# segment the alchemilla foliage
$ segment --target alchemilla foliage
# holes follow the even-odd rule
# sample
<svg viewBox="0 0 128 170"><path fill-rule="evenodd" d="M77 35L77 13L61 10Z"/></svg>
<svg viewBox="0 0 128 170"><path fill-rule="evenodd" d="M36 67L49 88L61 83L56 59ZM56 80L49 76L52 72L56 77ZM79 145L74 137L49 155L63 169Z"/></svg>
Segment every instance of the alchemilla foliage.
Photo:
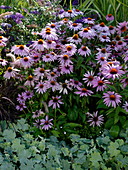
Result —
<svg viewBox="0 0 128 170"><path fill-rule="evenodd" d="M26 123L26 119L19 119L16 124L9 124L7 129L5 122L1 122L2 132L0 135L0 151L1 149L0 158L0 169L3 170L7 169L10 170L20 169L21 170L29 170L27 169L36 170L78 170L84 170L89 169L93 170L102 169L106 170L119 169L128 169L128 163L127 159L128 153L128 130L120 132L120 139L112 139L109 133L106 131L100 136L95 139L82 138L78 135L74 134L70 135L68 144L65 143L65 141L59 141L55 136L51 136L48 139L40 136L34 138L34 131L32 131L30 125Z"/></svg>

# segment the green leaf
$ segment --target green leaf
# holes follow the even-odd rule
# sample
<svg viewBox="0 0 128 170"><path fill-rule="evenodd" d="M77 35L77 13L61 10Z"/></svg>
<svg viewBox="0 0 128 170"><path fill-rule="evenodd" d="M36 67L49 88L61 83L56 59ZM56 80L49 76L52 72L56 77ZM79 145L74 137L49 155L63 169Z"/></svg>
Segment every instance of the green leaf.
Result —
<svg viewBox="0 0 128 170"><path fill-rule="evenodd" d="M116 142L110 142L110 146L108 146L108 152L110 155L110 157L116 157L120 152L121 151L117 149L119 146L120 145Z"/></svg>
<svg viewBox="0 0 128 170"><path fill-rule="evenodd" d="M5 140L6 138L6 141L13 141L11 140L15 139L16 135L14 131L13 133L13 130L9 129L11 130L5 129L7 130L4 130L3 134Z"/></svg>
<svg viewBox="0 0 128 170"><path fill-rule="evenodd" d="M73 128L78 127L82 127L82 125L81 124L73 123L67 123L63 126L65 127L69 127Z"/></svg>
<svg viewBox="0 0 128 170"><path fill-rule="evenodd" d="M112 127L113 123L114 125L114 120L115 119L111 118L110 119L109 118L105 124L105 128L109 128Z"/></svg>
<svg viewBox="0 0 128 170"><path fill-rule="evenodd" d="M54 136L59 137L60 132L55 130L52 130L51 132Z"/></svg>
<svg viewBox="0 0 128 170"><path fill-rule="evenodd" d="M117 137L119 133L120 129L118 125L113 125L115 126L112 126L110 130L110 134L114 137Z"/></svg>
<svg viewBox="0 0 128 170"><path fill-rule="evenodd" d="M68 160L66 160L62 159L61 163L62 163L63 170L69 170L70 168L70 162L69 164Z"/></svg>
<svg viewBox="0 0 128 170"><path fill-rule="evenodd" d="M64 156L68 156L69 154L69 149L64 147L62 148L61 149L62 153L63 151Z"/></svg>
<svg viewBox="0 0 128 170"><path fill-rule="evenodd" d="M124 129L128 128L128 119L126 122L125 120L123 127Z"/></svg>

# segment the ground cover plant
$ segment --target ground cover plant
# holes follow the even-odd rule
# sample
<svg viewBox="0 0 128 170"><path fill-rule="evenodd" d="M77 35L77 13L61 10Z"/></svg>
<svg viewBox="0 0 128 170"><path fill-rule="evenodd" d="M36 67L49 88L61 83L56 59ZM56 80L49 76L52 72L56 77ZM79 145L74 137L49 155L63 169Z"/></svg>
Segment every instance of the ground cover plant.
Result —
<svg viewBox="0 0 128 170"><path fill-rule="evenodd" d="M71 10L61 10L55 13L56 15L56 19L47 24L34 33L32 29L28 32L32 34L31 41L29 44L24 43L25 36L26 32L24 32L22 40L14 41L11 46L10 38L1 33L0 47L2 51L4 48L5 54L1 58L0 62L1 68L1 81L8 82L14 82L15 85L19 90L14 104L17 111L19 113L28 120L30 124L35 126L35 133L47 136L52 134L58 137L63 138L67 137L72 133L79 134L82 136L91 138L101 134L104 128L109 129L112 136L117 137L122 129L126 129L128 126L127 114L128 110L127 94L128 90L127 63L128 59L127 44L127 34L128 22L124 21L114 25L114 15L107 15L105 23L86 16L83 18L84 13L74 8ZM24 16L17 13L15 18L13 13L5 16L5 19L12 18L14 23L18 23L20 27L25 28L22 20ZM8 54L5 47L8 47L10 51ZM2 109L1 114L6 109Z"/></svg>

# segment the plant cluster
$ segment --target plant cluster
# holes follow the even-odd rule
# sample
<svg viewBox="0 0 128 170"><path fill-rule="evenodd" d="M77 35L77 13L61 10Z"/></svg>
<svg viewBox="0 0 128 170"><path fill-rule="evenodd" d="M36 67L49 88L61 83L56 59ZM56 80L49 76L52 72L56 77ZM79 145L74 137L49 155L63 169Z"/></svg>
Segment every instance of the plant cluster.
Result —
<svg viewBox="0 0 128 170"><path fill-rule="evenodd" d="M51 136L47 139L40 136L36 137L34 135L34 131L32 132L30 125L26 123L26 119L19 119L16 124L9 124L7 129L5 121L0 122L2 128L2 132L0 134L0 151L1 149L0 158L0 170L4 170L6 169L11 170L19 169L24 170L32 169L37 170L70 170L84 170L89 169L93 170L102 169L106 170L111 169L128 169L128 163L127 159L128 153L128 144L127 146L128 138L128 128L126 131L122 131L120 135L120 139L113 140L110 135L106 130L99 138L98 136L95 140L93 139L82 138L78 135L74 134L70 135L68 144L65 143L65 141L59 141L55 136Z"/></svg>
<svg viewBox="0 0 128 170"><path fill-rule="evenodd" d="M25 44L16 44L11 47L10 48L11 53L6 54L5 58L0 58L0 64L2 68L1 73L1 79L7 81L14 81L17 86L21 87L20 92L17 97L16 109L32 123L45 135L48 134L46 130L53 129L49 132L57 136L62 137L74 133L89 137L98 136L104 127L110 129L111 134L115 137L117 137L121 129L126 129L128 125L127 115L128 111L128 95L128 79L127 74L128 70L127 65L128 60L127 41L128 37L127 36L128 22L126 21L119 23L115 26L112 24L114 20L114 16L110 15L106 15L106 24L103 22L99 22L92 18L88 17L81 19L79 19L84 13L76 9L71 10L62 10L56 13L56 20L47 24L38 32L34 33L34 38L29 45ZM9 42L8 38L2 35L1 36L0 44L1 48L5 48ZM12 61L8 60L6 57L10 57ZM10 15L6 17L10 19ZM21 15L18 15L21 19Z"/></svg>

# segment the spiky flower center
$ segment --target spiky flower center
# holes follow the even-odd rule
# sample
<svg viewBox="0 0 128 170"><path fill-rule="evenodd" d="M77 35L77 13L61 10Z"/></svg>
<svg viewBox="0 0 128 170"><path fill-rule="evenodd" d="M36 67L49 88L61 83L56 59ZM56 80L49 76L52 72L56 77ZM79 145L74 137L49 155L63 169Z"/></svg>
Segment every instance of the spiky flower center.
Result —
<svg viewBox="0 0 128 170"><path fill-rule="evenodd" d="M56 102L54 103L58 102L58 98L54 97L53 102Z"/></svg>
<svg viewBox="0 0 128 170"><path fill-rule="evenodd" d="M12 70L12 67L8 67L7 71L10 72L12 72L13 68Z"/></svg>
<svg viewBox="0 0 128 170"><path fill-rule="evenodd" d="M102 53L106 53L106 49L104 48L102 48L101 51Z"/></svg>
<svg viewBox="0 0 128 170"><path fill-rule="evenodd" d="M48 119L47 122L46 120L44 124L46 125L50 124L49 123Z"/></svg>
<svg viewBox="0 0 128 170"><path fill-rule="evenodd" d="M82 88L82 93L86 93L87 91L87 89L86 88Z"/></svg>
<svg viewBox="0 0 128 170"><path fill-rule="evenodd" d="M112 68L110 71L111 74L117 74L118 72L119 71L115 68Z"/></svg>
<svg viewBox="0 0 128 170"><path fill-rule="evenodd" d="M91 21L93 19L91 18L87 18L88 21Z"/></svg>
<svg viewBox="0 0 128 170"><path fill-rule="evenodd" d="M118 45L122 45L124 43L122 41L118 41Z"/></svg>
<svg viewBox="0 0 128 170"><path fill-rule="evenodd" d="M48 42L47 40L48 44L52 44L52 40L48 40Z"/></svg>
<svg viewBox="0 0 128 170"><path fill-rule="evenodd" d="M63 83L62 86L64 88L68 87L67 86L67 83Z"/></svg>
<svg viewBox="0 0 128 170"><path fill-rule="evenodd" d="M56 25L55 24L51 24L51 27L54 28L55 28Z"/></svg>
<svg viewBox="0 0 128 170"><path fill-rule="evenodd" d="M24 61L27 62L29 60L28 57L24 57Z"/></svg>
<svg viewBox="0 0 128 170"><path fill-rule="evenodd" d="M70 51L72 50L72 46L67 46L67 50Z"/></svg>
<svg viewBox="0 0 128 170"><path fill-rule="evenodd" d="M42 88L45 86L42 84L40 84L39 87Z"/></svg>
<svg viewBox="0 0 128 170"><path fill-rule="evenodd" d="M103 39L107 39L107 36L103 35L102 36Z"/></svg>
<svg viewBox="0 0 128 170"><path fill-rule="evenodd" d="M19 49L22 50L24 49L24 45L19 45Z"/></svg>
<svg viewBox="0 0 128 170"><path fill-rule="evenodd" d="M51 31L47 30L46 33L48 35L52 34L51 33Z"/></svg>
<svg viewBox="0 0 128 170"><path fill-rule="evenodd" d="M72 25L73 27L77 27L79 25L77 23L73 23Z"/></svg>
<svg viewBox="0 0 128 170"><path fill-rule="evenodd" d="M118 34L116 37L117 42L118 41L122 39L121 38Z"/></svg>
<svg viewBox="0 0 128 170"><path fill-rule="evenodd" d="M109 30L113 30L115 28L113 26L109 26Z"/></svg>
<svg viewBox="0 0 128 170"><path fill-rule="evenodd" d="M79 37L78 34L74 34L73 37L74 40L78 40Z"/></svg>
<svg viewBox="0 0 128 170"><path fill-rule="evenodd" d="M116 98L116 96L115 95L111 95L108 97L112 100L115 100Z"/></svg>
<svg viewBox="0 0 128 170"><path fill-rule="evenodd" d="M50 58L50 56L48 55L46 55L46 58Z"/></svg>
<svg viewBox="0 0 128 170"><path fill-rule="evenodd" d="M63 55L63 59L66 60L68 60L69 56L67 55Z"/></svg>
<svg viewBox="0 0 128 170"><path fill-rule="evenodd" d="M0 35L0 39L3 39L2 35L1 37Z"/></svg>
<svg viewBox="0 0 128 170"><path fill-rule="evenodd" d="M40 73L44 73L45 70L46 69L42 68L38 71L40 71Z"/></svg>
<svg viewBox="0 0 128 170"><path fill-rule="evenodd" d="M33 76L29 75L31 76L28 76L28 80L31 81L33 80Z"/></svg>
<svg viewBox="0 0 128 170"><path fill-rule="evenodd" d="M33 57L35 60L39 58L40 57L36 55L36 56Z"/></svg>
<svg viewBox="0 0 128 170"><path fill-rule="evenodd" d="M55 81L51 81L50 83L51 85L55 85L57 83Z"/></svg>
<svg viewBox="0 0 128 170"><path fill-rule="evenodd" d="M106 59L103 57L101 57L100 60L103 61Z"/></svg>
<svg viewBox="0 0 128 170"><path fill-rule="evenodd" d="M102 23L100 23L101 28L102 27L105 27L105 25L103 21Z"/></svg>
<svg viewBox="0 0 128 170"><path fill-rule="evenodd" d="M112 14L109 14L106 16L111 17L112 17Z"/></svg>
<svg viewBox="0 0 128 170"><path fill-rule="evenodd" d="M78 85L79 81L74 81L74 84Z"/></svg>
<svg viewBox="0 0 128 170"><path fill-rule="evenodd" d="M121 32L124 32L128 29L126 28L128 27L124 26L122 27L121 28Z"/></svg>
<svg viewBox="0 0 128 170"><path fill-rule="evenodd" d="M51 72L50 76L51 75L53 77L56 75L55 72Z"/></svg>
<svg viewBox="0 0 128 170"><path fill-rule="evenodd" d="M82 49L83 51L87 51L87 47L85 46L83 46Z"/></svg>
<svg viewBox="0 0 128 170"><path fill-rule="evenodd" d="M93 76L89 76L88 79L90 81L91 81L95 78Z"/></svg>
<svg viewBox="0 0 128 170"><path fill-rule="evenodd" d="M101 86L105 83L101 80L99 80L98 83L99 86Z"/></svg>
<svg viewBox="0 0 128 170"><path fill-rule="evenodd" d="M41 39L39 39L38 42L38 44L43 44L45 42Z"/></svg>
<svg viewBox="0 0 128 170"><path fill-rule="evenodd" d="M90 30L88 28L84 28L83 31L84 32L88 32Z"/></svg>
<svg viewBox="0 0 128 170"><path fill-rule="evenodd" d="M72 13L72 10L69 10L66 12L71 13Z"/></svg>

